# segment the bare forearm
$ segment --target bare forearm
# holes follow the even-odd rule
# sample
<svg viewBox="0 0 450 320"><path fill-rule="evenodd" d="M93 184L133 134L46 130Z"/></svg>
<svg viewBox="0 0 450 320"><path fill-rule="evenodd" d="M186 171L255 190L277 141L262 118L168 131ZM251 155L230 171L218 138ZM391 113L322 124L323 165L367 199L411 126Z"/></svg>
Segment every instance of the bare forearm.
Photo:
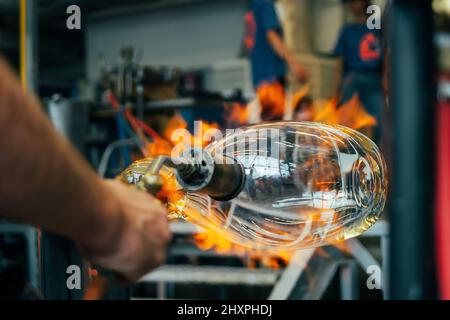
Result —
<svg viewBox="0 0 450 320"><path fill-rule="evenodd" d="M293 75L302 83L306 81L309 76L307 70L303 66L295 55L284 43L282 39L279 34L275 31L272 30L267 32L267 38L273 49L288 65Z"/></svg>
<svg viewBox="0 0 450 320"><path fill-rule="evenodd" d="M3 61L0 61L0 170L0 215L18 221L38 225L82 243L96 240L100 233L114 233L114 220L119 220L116 214L114 198L103 185L101 181L82 158L65 139L55 132L36 99L30 95L24 93L18 81ZM109 218L111 223L104 223ZM110 230L106 230L107 225Z"/></svg>
<svg viewBox="0 0 450 320"><path fill-rule="evenodd" d="M290 64L296 61L296 57L295 56L289 48L284 44L283 40L280 36L276 31L269 31L267 34L267 38L271 46L278 56L283 59L286 63Z"/></svg>
<svg viewBox="0 0 450 320"><path fill-rule="evenodd" d="M342 58L339 58L337 64L335 76L335 96L339 97L341 95L343 76L343 62Z"/></svg>

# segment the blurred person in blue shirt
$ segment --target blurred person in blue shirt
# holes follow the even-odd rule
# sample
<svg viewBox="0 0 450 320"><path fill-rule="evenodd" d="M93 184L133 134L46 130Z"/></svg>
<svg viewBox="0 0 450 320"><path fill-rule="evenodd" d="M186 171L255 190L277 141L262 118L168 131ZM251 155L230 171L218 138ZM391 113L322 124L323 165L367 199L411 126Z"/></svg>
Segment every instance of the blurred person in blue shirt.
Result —
<svg viewBox="0 0 450 320"><path fill-rule="evenodd" d="M266 90L272 90L277 91L272 95L267 96L280 96L280 91L284 90L286 74L286 65L291 70L298 80L302 82L306 80L308 76L307 72L293 52L284 44L282 27L277 15L274 0L252 0L249 12L245 15L246 27L245 44L251 58L252 78L254 87L257 92L264 86ZM271 116L263 120L272 120L282 117L282 112L285 108L272 106Z"/></svg>
<svg viewBox="0 0 450 320"><path fill-rule="evenodd" d="M356 93L367 111L376 118L378 124L375 130L375 140L380 139L380 127L382 123L382 117L384 102L382 84L382 76L384 63L384 59L382 49L382 43L381 30L375 29L369 29L367 25L367 8L371 4L369 0L344 0L349 9L355 17L354 23L344 25L340 33L334 52L334 54L340 58L341 64L338 73L338 97L339 95L342 103L347 103Z"/></svg>

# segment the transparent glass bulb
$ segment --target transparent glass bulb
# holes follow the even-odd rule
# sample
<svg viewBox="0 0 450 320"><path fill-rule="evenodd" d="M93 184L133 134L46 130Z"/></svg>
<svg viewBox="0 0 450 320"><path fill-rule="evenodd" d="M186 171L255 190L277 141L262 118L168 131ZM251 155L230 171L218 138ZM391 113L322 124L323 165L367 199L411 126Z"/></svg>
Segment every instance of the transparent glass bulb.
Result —
<svg viewBox="0 0 450 320"><path fill-rule="evenodd" d="M305 122L278 122L251 126L240 129L209 145L204 149L216 159L223 159L224 155L237 161L244 167L245 181L242 190L234 199L227 201L217 201L200 192L183 192L177 184L171 169L165 168L162 173L166 178L169 210L172 214L209 229L237 244L256 249L289 250L319 246L344 240L359 235L373 225L381 215L386 199L387 187L385 162L377 146L363 134L345 127ZM137 182L149 160L145 160L130 166L121 177L129 183Z"/></svg>

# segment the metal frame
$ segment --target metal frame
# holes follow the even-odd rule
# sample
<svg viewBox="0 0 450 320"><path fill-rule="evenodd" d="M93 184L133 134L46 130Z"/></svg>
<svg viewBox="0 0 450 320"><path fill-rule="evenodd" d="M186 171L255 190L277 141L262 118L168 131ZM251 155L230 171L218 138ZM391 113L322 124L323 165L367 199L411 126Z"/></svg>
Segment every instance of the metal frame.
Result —
<svg viewBox="0 0 450 320"><path fill-rule="evenodd" d="M379 221L367 233L362 235L362 237L380 237L383 262L382 266L362 244L358 239L354 238L346 241L346 247L351 255L351 259L347 258L341 251L328 249L327 253L330 257L324 257L323 254L313 254L308 250L303 250L306 259L299 264L294 258L276 284L269 297L272 300L284 300L292 297L306 299L320 299L336 273L341 267L341 299L356 299L358 296L356 281L357 277L357 266L360 266L365 272L369 266L377 266L382 272L383 277L378 285L382 287L384 300L387 298L387 285L384 270L388 270L387 259L388 253L386 243L388 236L388 224L383 221ZM314 271L307 280L301 278L305 266L311 264L318 264L318 267L311 266ZM303 286L309 289L299 292L299 287Z"/></svg>
<svg viewBox="0 0 450 320"><path fill-rule="evenodd" d="M10 223L2 222L0 225L0 233L4 234L11 233L22 234L25 236L27 243L27 260L28 264L27 266L28 280L31 285L35 288L39 288L40 283L39 280L39 262L37 252L37 248L38 230L34 228L24 225L19 225Z"/></svg>
<svg viewBox="0 0 450 320"><path fill-rule="evenodd" d="M315 300L322 298L337 272L340 272L341 298L347 300L357 299L359 296L357 283L358 267L362 268L366 273L367 268L373 265L379 267L383 277L379 285L382 287L384 300L387 298L387 286L385 272L388 268L388 230L388 224L384 221L379 221L361 237L379 237L383 260L381 265L361 243L357 238L351 239L345 242L348 254L332 246L324 247L325 254L317 249L309 249L297 251L288 266L283 270L260 269L252 270L242 267L166 265L143 277L139 282L144 283L157 283L157 299L167 299L166 284L187 283L193 284L250 285L274 285L267 299L274 300L297 299ZM169 255L195 255L220 256L216 253L197 249L175 246L169 249ZM173 234L185 236L197 233L201 229L186 222L172 223L171 227ZM234 256L230 252L225 257ZM305 273L307 266L309 271Z"/></svg>

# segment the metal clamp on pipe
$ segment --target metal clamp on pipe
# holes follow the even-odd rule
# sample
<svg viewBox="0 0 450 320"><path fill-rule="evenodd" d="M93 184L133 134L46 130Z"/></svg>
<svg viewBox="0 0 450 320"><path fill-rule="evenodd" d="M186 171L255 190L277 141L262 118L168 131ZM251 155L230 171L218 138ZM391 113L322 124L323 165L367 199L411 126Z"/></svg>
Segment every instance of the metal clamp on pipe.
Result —
<svg viewBox="0 0 450 320"><path fill-rule="evenodd" d="M203 193L218 201L226 201L235 198L242 190L245 183L245 174L244 167L237 160L230 157L223 157L219 159L214 159L210 153L204 150L196 149L191 149L184 153L181 159L185 162L173 166L176 170L176 178L181 187L186 191Z"/></svg>

